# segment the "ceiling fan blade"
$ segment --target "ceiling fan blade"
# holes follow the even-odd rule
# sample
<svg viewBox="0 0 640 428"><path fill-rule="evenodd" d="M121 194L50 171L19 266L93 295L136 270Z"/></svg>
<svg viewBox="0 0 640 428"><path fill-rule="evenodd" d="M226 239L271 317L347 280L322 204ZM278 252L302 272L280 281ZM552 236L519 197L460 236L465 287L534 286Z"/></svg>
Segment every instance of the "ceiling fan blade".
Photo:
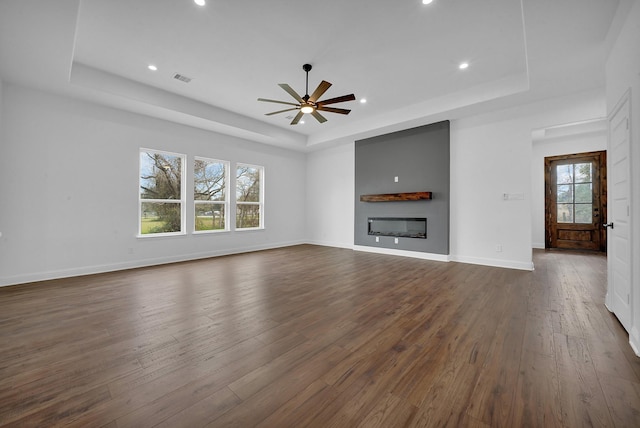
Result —
<svg viewBox="0 0 640 428"><path fill-rule="evenodd" d="M282 83L284 84L279 84L279 86L292 96L295 99L300 103L304 103L304 101L301 96L297 93L287 84Z"/></svg>
<svg viewBox="0 0 640 428"><path fill-rule="evenodd" d="M317 110L315 110L310 114L318 120L318 122L323 123L327 121L327 119L320 114Z"/></svg>
<svg viewBox="0 0 640 428"><path fill-rule="evenodd" d="M310 102L314 102L315 103L317 99L321 97L331 86L332 84L329 82L322 80L316 89L312 94L309 99Z"/></svg>
<svg viewBox="0 0 640 428"><path fill-rule="evenodd" d="M343 102L348 101L352 101L356 99L354 94L348 94L350 95L346 95L326 100L320 101L319 101L315 104L319 105L324 105Z"/></svg>
<svg viewBox="0 0 640 428"><path fill-rule="evenodd" d="M290 105L297 106L298 106L298 104L287 102L276 100L260 98L258 98L258 101L267 102L277 103Z"/></svg>
<svg viewBox="0 0 640 428"><path fill-rule="evenodd" d="M304 114L301 110L294 118L291 123L291 125L296 125L300 120L303 116Z"/></svg>
<svg viewBox="0 0 640 428"><path fill-rule="evenodd" d="M351 110L347 109L328 107L326 107L322 105L318 105L320 106L317 106L317 110L318 110L335 113L344 114L349 114Z"/></svg>
<svg viewBox="0 0 640 428"><path fill-rule="evenodd" d="M273 112L265 114L266 115L268 116L277 114L289 111L297 110L299 108L295 107L297 108L291 108L283 110Z"/></svg>

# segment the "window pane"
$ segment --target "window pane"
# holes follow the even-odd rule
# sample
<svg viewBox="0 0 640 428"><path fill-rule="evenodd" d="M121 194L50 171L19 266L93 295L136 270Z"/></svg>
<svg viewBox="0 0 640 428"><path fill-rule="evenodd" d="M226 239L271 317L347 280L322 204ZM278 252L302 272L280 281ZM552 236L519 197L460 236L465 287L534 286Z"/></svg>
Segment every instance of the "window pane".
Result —
<svg viewBox="0 0 640 428"><path fill-rule="evenodd" d="M140 199L164 199L181 200L181 185L182 157L165 153L140 152Z"/></svg>
<svg viewBox="0 0 640 428"><path fill-rule="evenodd" d="M225 201L225 162L212 162L204 160L196 159L194 163L194 200Z"/></svg>
<svg viewBox="0 0 640 428"><path fill-rule="evenodd" d="M575 203L592 203L592 183L586 183L584 184L575 184Z"/></svg>
<svg viewBox="0 0 640 428"><path fill-rule="evenodd" d="M260 202L260 169L248 166L237 166L236 191L236 198L238 202Z"/></svg>
<svg viewBox="0 0 640 428"><path fill-rule="evenodd" d="M224 204L204 203L197 203L195 206L195 231L220 230L225 230L225 219L226 217Z"/></svg>
<svg viewBox="0 0 640 428"><path fill-rule="evenodd" d="M575 164L574 171L575 169L575 182L578 183L592 182L592 163L583 163L581 164Z"/></svg>
<svg viewBox="0 0 640 428"><path fill-rule="evenodd" d="M179 201L175 203L157 203L143 202L141 206L141 225L140 229L142 234L181 232L181 206Z"/></svg>
<svg viewBox="0 0 640 428"><path fill-rule="evenodd" d="M575 223L592 223L592 204L575 204Z"/></svg>
<svg viewBox="0 0 640 428"><path fill-rule="evenodd" d="M564 184L573 182L573 164L568 164L566 165L559 165L556 167L557 179L557 184Z"/></svg>
<svg viewBox="0 0 640 428"><path fill-rule="evenodd" d="M260 227L260 209L259 205L238 204L236 210L236 228L253 228Z"/></svg>
<svg viewBox="0 0 640 428"><path fill-rule="evenodd" d="M557 188L557 202L572 203L573 201L573 186L571 185L558 185Z"/></svg>
<svg viewBox="0 0 640 428"><path fill-rule="evenodd" d="M574 204L557 204L557 223L573 223L573 210Z"/></svg>

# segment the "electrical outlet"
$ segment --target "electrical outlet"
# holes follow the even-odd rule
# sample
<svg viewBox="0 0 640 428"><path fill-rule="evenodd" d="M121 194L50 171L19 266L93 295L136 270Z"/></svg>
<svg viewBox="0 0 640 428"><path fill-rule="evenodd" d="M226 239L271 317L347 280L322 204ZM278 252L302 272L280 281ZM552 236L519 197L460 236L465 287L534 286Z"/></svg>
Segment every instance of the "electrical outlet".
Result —
<svg viewBox="0 0 640 428"><path fill-rule="evenodd" d="M379 238L377 235L375 238L375 242L379 242Z"/></svg>
<svg viewBox="0 0 640 428"><path fill-rule="evenodd" d="M399 239L397 238L398 237L394 238L394 243L397 244L399 243Z"/></svg>
<svg viewBox="0 0 640 428"><path fill-rule="evenodd" d="M394 177L394 182L397 183L399 182L399 177L397 176Z"/></svg>
<svg viewBox="0 0 640 428"><path fill-rule="evenodd" d="M496 252L502 252L503 248L502 250L502 246L503 245L500 244L496 245Z"/></svg>

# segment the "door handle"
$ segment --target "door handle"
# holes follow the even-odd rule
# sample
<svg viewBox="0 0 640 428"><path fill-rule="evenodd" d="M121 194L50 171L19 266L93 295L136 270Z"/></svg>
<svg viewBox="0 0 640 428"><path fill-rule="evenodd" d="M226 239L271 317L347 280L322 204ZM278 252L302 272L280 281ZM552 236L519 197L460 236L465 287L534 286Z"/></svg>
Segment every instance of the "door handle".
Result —
<svg viewBox="0 0 640 428"><path fill-rule="evenodd" d="M604 223L603 226L605 228L611 227L611 229L614 229L614 223L612 222L610 223Z"/></svg>

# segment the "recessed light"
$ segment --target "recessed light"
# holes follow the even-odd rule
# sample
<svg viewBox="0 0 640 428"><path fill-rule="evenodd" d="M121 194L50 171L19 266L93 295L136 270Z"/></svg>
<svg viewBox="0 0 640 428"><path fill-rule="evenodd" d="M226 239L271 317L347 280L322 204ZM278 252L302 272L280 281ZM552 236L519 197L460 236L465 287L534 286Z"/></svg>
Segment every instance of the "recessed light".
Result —
<svg viewBox="0 0 640 428"><path fill-rule="evenodd" d="M305 124L305 122L306 121L302 120L298 123L303 124Z"/></svg>
<svg viewBox="0 0 640 428"><path fill-rule="evenodd" d="M459 69L463 70L468 68L469 66L470 65L466 62L464 62L459 65Z"/></svg>
<svg viewBox="0 0 640 428"><path fill-rule="evenodd" d="M205 0L194 0L194 3L198 5L199 6L204 6L206 4Z"/></svg>
<svg viewBox="0 0 640 428"><path fill-rule="evenodd" d="M431 4L433 0L422 0L422 3L426 5L430 4L430 2Z"/></svg>
<svg viewBox="0 0 640 428"><path fill-rule="evenodd" d="M150 64L149 66L148 64L148 69L152 71L156 71L158 70L157 66L156 66L152 64Z"/></svg>
<svg viewBox="0 0 640 428"><path fill-rule="evenodd" d="M361 100L360 98L360 103L363 104L367 103L367 102L366 98L362 98Z"/></svg>

